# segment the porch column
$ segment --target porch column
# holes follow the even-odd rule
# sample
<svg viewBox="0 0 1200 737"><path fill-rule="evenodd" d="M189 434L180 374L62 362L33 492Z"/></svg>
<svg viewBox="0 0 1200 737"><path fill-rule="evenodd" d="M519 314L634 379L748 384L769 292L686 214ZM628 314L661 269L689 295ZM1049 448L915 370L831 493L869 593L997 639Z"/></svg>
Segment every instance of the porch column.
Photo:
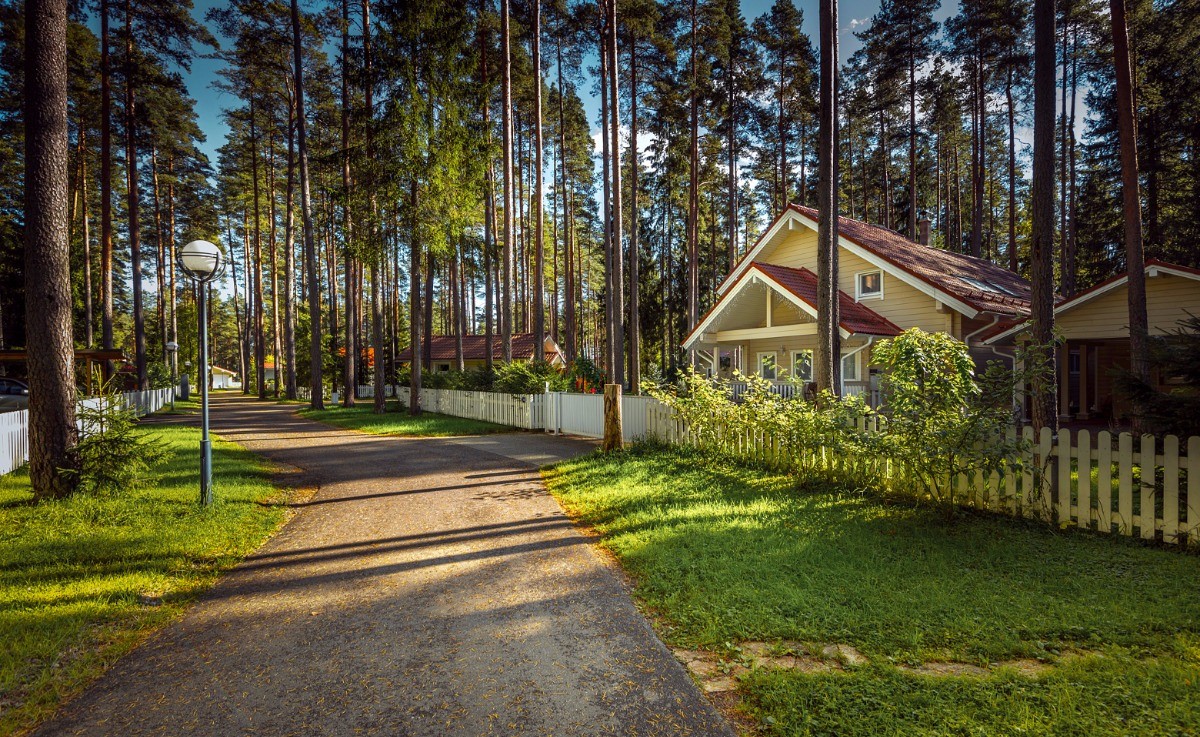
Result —
<svg viewBox="0 0 1200 737"><path fill-rule="evenodd" d="M1069 389L1070 385L1069 378L1069 345L1065 340L1059 350L1058 370L1059 378L1059 415L1061 420L1069 420L1071 417L1069 409Z"/></svg>
<svg viewBox="0 0 1200 737"><path fill-rule="evenodd" d="M1079 386L1079 395L1080 401L1078 419L1083 420L1089 419L1090 405L1089 368L1090 367L1088 345L1082 342L1079 346L1080 373Z"/></svg>

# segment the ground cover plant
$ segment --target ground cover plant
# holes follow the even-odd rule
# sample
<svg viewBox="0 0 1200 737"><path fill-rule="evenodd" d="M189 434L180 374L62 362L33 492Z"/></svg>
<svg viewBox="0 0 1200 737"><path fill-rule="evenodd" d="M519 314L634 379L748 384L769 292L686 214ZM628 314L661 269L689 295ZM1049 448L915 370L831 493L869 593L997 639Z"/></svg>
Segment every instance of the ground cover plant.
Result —
<svg viewBox="0 0 1200 737"><path fill-rule="evenodd" d="M546 473L551 490L577 519L596 529L635 581L636 593L672 647L710 651L727 662L744 662L745 642L848 645L862 654L864 662L820 673L764 667L746 672L737 683L746 708L770 734L929 734L1191 734L1200 731L1200 589L1187 583L1200 578L1200 558L1140 544L968 512L949 519L940 508L863 493L842 491L826 482L805 485L796 476L743 467L686 449L641 446L621 453L590 456L560 464ZM916 667L939 663L978 667L971 675L929 675ZM1003 665L1019 661L1037 664L1033 673Z"/></svg>
<svg viewBox="0 0 1200 737"><path fill-rule="evenodd" d="M487 422L427 412L415 417L408 414L408 410L394 401L387 402L387 412L383 414L374 413L372 399L364 399L354 408L332 407L323 410L305 409L299 412L300 416L348 429L379 435L441 437L509 432L512 428Z"/></svg>
<svg viewBox="0 0 1200 737"><path fill-rule="evenodd" d="M77 692L154 630L178 617L190 601L213 584L218 575L260 545L282 522L286 516L285 495L270 484L269 469L243 448L216 439L213 450L216 504L204 510L198 506L198 429L168 424L141 427L162 454L143 474L141 485L93 494L78 494L65 500L35 503L24 470L0 478L0 735L21 732L52 713L59 703Z"/></svg>

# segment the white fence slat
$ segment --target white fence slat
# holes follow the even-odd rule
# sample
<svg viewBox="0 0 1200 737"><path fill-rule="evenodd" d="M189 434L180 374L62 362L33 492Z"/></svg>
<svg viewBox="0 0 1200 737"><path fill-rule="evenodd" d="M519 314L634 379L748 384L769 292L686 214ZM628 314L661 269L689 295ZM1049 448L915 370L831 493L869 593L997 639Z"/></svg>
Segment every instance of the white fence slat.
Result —
<svg viewBox="0 0 1200 737"><path fill-rule="evenodd" d="M1174 435L1168 435L1164 438L1163 449L1164 483L1163 494L1163 518L1162 523L1163 541L1167 543L1179 543L1179 438Z"/></svg>
<svg viewBox="0 0 1200 737"><path fill-rule="evenodd" d="M1140 449L1141 453L1140 462L1139 519L1140 537L1144 539L1154 539L1156 524L1155 495L1156 469L1156 439L1153 435L1143 434L1140 439Z"/></svg>
<svg viewBox="0 0 1200 737"><path fill-rule="evenodd" d="M1120 433L1118 443L1118 522L1121 534L1131 535L1133 526L1132 494L1133 445L1131 433Z"/></svg>
<svg viewBox="0 0 1200 737"><path fill-rule="evenodd" d="M1077 434L1075 456L1077 468L1077 525L1084 529L1090 529L1093 516L1092 511L1092 451L1091 432L1084 428Z"/></svg>
<svg viewBox="0 0 1200 737"><path fill-rule="evenodd" d="M1057 465L1057 521L1061 524L1071 522L1071 506L1072 436L1070 430L1062 429L1058 434L1056 451Z"/></svg>
<svg viewBox="0 0 1200 737"><path fill-rule="evenodd" d="M1100 431L1097 436L1097 530L1104 533L1112 533L1112 437L1109 431Z"/></svg>
<svg viewBox="0 0 1200 737"><path fill-rule="evenodd" d="M1196 543L1200 532L1200 436L1193 436L1188 439L1187 452L1187 468L1188 472L1187 493L1187 524L1186 529L1190 543Z"/></svg>

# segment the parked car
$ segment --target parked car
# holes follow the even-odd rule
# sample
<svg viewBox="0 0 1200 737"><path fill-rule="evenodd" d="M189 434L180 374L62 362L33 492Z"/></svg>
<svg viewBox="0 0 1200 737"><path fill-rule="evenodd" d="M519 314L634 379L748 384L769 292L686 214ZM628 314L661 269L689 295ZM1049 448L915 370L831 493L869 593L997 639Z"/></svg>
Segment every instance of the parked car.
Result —
<svg viewBox="0 0 1200 737"><path fill-rule="evenodd" d="M29 393L29 387L24 381L8 378L0 378L0 412L24 410L28 407Z"/></svg>

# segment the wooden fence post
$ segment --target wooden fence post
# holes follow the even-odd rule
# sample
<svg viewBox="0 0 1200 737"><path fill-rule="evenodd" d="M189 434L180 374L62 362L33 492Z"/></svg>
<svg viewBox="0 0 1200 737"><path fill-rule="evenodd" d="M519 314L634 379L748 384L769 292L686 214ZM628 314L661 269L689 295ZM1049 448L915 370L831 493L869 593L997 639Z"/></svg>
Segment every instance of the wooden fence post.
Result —
<svg viewBox="0 0 1200 737"><path fill-rule="evenodd" d="M621 408L622 404L622 386L618 384L606 384L604 388L604 429L602 445L602 450L606 452L623 448L623 437Z"/></svg>

